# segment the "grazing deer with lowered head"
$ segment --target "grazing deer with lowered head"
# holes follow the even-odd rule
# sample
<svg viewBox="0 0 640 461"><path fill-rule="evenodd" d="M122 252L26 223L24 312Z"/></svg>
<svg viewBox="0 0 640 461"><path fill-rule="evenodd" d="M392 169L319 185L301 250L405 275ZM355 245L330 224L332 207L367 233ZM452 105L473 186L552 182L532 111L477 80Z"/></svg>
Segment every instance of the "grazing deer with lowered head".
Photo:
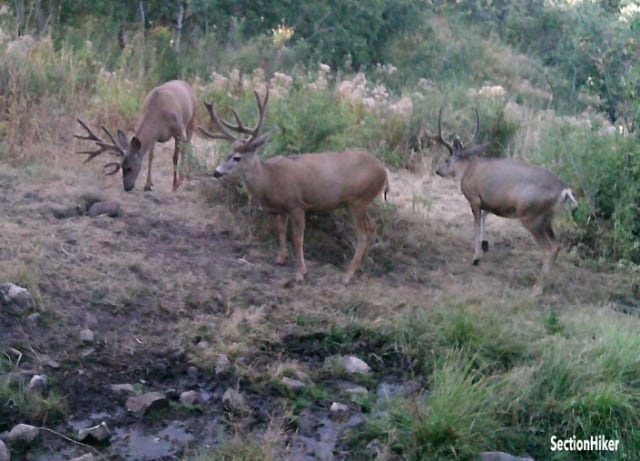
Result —
<svg viewBox="0 0 640 461"><path fill-rule="evenodd" d="M188 83L180 80L173 80L158 86L151 90L144 99L135 134L129 142L122 130L117 130L117 141L107 128L102 127L109 138L108 143L93 133L89 127L81 119L77 120L89 135L74 135L77 138L96 142L99 150L78 152L87 155L84 164L104 152L108 152L121 157L121 162L111 162L105 165L105 174L112 175L122 170L124 190L129 191L133 189L141 169L144 158L148 153L148 171L144 191L151 190L153 185L151 173L155 142L163 143L173 138L175 142L173 161L173 191L177 190L183 179L178 170L178 161L182 142L190 143L195 126L197 101L194 92Z"/></svg>
<svg viewBox="0 0 640 461"><path fill-rule="evenodd" d="M219 132L213 133L199 126L201 133L211 138L227 140L233 142L231 153L215 170L214 177L219 178L237 169L251 195L267 212L276 215L279 249L276 263L283 264L286 258L286 229L289 216L292 222L294 250L297 262L296 281L302 281L307 271L304 260L303 245L306 211L330 211L345 205L351 209L357 234L357 248L343 279L344 284L349 282L364 258L375 234L375 225L367 218L367 210L372 201L384 190L386 195L388 188L387 170L380 160L364 151L354 150L339 152L310 153L290 156L278 156L262 161L255 152L270 139L272 132L259 135L269 95L268 87L263 101L255 91L258 110L258 121L254 128L244 127L236 111L232 109L236 125L220 119L216 113L212 102L205 104L213 125ZM237 136L232 131L249 136L245 140Z"/></svg>
<svg viewBox="0 0 640 461"><path fill-rule="evenodd" d="M534 296L542 294L544 281L555 261L560 248L552 227L552 220L567 207L576 207L578 204L571 190L564 185L562 181L546 169L515 159L505 158L486 158L478 156L487 148L488 143L475 144L479 126L479 118L476 110L476 125L471 147L464 147L457 136L451 145L443 139L441 125L442 107L439 114L437 135L428 134L428 137L446 147L450 154L446 160L436 169L436 174L443 177L459 177L462 192L470 204L474 219L475 247L473 265L479 264L482 251L488 251L488 242L484 238L484 228L486 216L491 213L501 217L519 219L522 224L532 235L544 252L542 270L533 289Z"/></svg>

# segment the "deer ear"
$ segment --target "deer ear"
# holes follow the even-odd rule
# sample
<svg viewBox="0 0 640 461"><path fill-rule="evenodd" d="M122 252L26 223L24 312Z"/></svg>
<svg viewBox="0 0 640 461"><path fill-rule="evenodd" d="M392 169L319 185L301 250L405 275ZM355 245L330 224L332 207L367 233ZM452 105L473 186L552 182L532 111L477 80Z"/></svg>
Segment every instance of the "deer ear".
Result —
<svg viewBox="0 0 640 461"><path fill-rule="evenodd" d="M270 139L274 131L275 130L273 130L260 136L254 140L252 141L250 145L253 150L255 150L267 143Z"/></svg>
<svg viewBox="0 0 640 461"><path fill-rule="evenodd" d="M137 136L134 136L131 141L131 146L132 152L138 153L140 151L141 147L141 142Z"/></svg>
<svg viewBox="0 0 640 461"><path fill-rule="evenodd" d="M118 139L120 145L125 151L128 150L129 146L125 133L121 130L119 129L117 133Z"/></svg>

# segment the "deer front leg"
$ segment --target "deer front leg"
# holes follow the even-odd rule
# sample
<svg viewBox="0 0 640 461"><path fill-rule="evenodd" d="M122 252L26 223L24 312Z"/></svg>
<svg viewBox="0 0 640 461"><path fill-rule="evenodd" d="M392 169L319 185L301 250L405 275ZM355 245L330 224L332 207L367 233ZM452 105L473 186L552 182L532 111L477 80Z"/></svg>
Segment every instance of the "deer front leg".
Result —
<svg viewBox="0 0 640 461"><path fill-rule="evenodd" d="M152 171L152 164L154 156L154 146L152 145L149 151L148 156L148 172L146 182L144 188L145 191L151 191L153 186L151 173Z"/></svg>
<svg viewBox="0 0 640 461"><path fill-rule="evenodd" d="M480 262L482 252L483 224L482 211L479 206L471 205L474 219L474 254L472 262L474 266L479 264Z"/></svg>
<svg viewBox="0 0 640 461"><path fill-rule="evenodd" d="M279 246L278 254L276 259L276 263L280 265L284 264L287 256L286 243L286 234L288 219L288 215L284 214L277 214L276 216L277 234Z"/></svg>
<svg viewBox="0 0 640 461"><path fill-rule="evenodd" d="M307 272L304 259L303 245L305 225L305 212L303 209L293 210L290 214L292 222L293 240L297 264L297 271L295 277L296 281L303 281L305 273Z"/></svg>
<svg viewBox="0 0 640 461"><path fill-rule="evenodd" d="M481 248L483 252L487 252L489 248L489 243L485 238L485 223L488 212L483 210L481 211L480 228L480 232Z"/></svg>

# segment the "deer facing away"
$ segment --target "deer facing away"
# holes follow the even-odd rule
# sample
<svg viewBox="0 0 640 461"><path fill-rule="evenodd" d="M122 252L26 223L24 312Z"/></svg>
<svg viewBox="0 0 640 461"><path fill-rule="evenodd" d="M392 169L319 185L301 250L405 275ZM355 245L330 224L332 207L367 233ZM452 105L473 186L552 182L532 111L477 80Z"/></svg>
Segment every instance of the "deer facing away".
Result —
<svg viewBox="0 0 640 461"><path fill-rule="evenodd" d="M451 145L443 139L441 125L442 107L439 114L437 135L428 134L430 138L446 147L450 154L443 163L437 167L436 174L443 177L459 177L462 192L470 204L474 219L475 248L472 265L479 265L482 251L488 251L488 242L484 238L484 228L486 216L490 213L501 217L518 219L531 234L544 253L542 269L533 289L534 297L543 293L544 282L556 260L560 247L552 227L552 220L567 207L576 207L578 203L570 189L565 186L562 181L548 170L519 160L506 158L485 158L480 156L488 146L487 142L477 145L475 139L478 133L479 119L476 110L476 125L472 143L469 147L464 147L457 136Z"/></svg>
<svg viewBox="0 0 640 461"><path fill-rule="evenodd" d="M110 162L105 165L105 174L112 175L121 170L123 177L123 186L125 191L132 190L142 167L143 158L148 154L148 171L144 190L151 190L153 185L151 173L154 154L154 146L156 142L164 143L173 138L175 142L173 158L173 191L177 190L183 179L178 170L178 164L182 143L190 143L195 126L197 101L194 92L188 83L180 80L173 80L153 88L145 97L140 113L135 134L129 143L122 129L117 131L117 141L107 128L102 127L109 138L109 142L105 141L93 133L86 123L79 119L78 121L88 134L74 136L79 139L93 141L99 148L93 151L83 151L79 153L88 155L85 164L105 151L122 158L120 162Z"/></svg>
<svg viewBox="0 0 640 461"><path fill-rule="evenodd" d="M346 205L351 210L357 234L357 248L343 279L344 284L349 283L365 256L375 234L375 225L367 216L367 210L372 201L384 191L388 190L387 170L381 161L364 151L354 150L338 152L309 153L290 156L278 156L262 161L255 152L271 138L271 132L259 136L269 95L268 87L263 101L255 91L258 110L258 120L255 128L248 128L243 125L236 111L232 109L236 125L220 119L216 113L212 102L205 103L214 127L219 131L214 133L198 126L203 134L211 138L227 140L233 142L231 154L215 169L214 177L221 177L234 171L238 171L252 197L269 213L276 216L279 249L276 262L283 265L287 256L286 243L286 231L288 219L292 220L293 240L297 264L296 281L302 281L307 271L304 260L303 245L306 211L330 211ZM249 136L244 140L237 136L232 131Z"/></svg>

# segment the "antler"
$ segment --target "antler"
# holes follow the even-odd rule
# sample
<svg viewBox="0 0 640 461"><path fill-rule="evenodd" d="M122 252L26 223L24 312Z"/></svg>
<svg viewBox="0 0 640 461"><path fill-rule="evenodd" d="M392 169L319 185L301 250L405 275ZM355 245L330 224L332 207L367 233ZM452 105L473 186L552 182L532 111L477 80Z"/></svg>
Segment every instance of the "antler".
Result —
<svg viewBox="0 0 640 461"><path fill-rule="evenodd" d="M74 137L84 140L94 141L100 149L92 151L80 151L76 153L88 155L84 162L85 164L104 152L108 152L115 153L120 156L125 156L125 150L116 142L114 137L106 127L102 126L103 129L111 141L111 143L108 143L93 133L91 130L81 119L77 119L81 126L87 131L88 135L84 136L75 134Z"/></svg>
<svg viewBox="0 0 640 461"><path fill-rule="evenodd" d="M214 133L200 126L198 128L205 136L215 139L222 139L234 142L240 142L245 145L250 144L258 135L264 119L265 110L269 97L269 87L266 85L266 94L262 102L257 91L254 92L258 109L258 120L254 128L245 127L240 118L237 112L234 108L231 109L237 125L234 125L220 118L216 113L214 107L214 101L208 102L203 102L208 111L212 122L219 131L219 133ZM228 130L232 130L241 133L251 135L245 141Z"/></svg>
<svg viewBox="0 0 640 461"><path fill-rule="evenodd" d="M438 131L437 135L433 135L425 130L425 134L428 138L441 144L447 148L452 156L454 152L454 149L452 145L445 141L442 136L442 132L441 121L442 117L443 107L441 106L439 111L438 124Z"/></svg>

